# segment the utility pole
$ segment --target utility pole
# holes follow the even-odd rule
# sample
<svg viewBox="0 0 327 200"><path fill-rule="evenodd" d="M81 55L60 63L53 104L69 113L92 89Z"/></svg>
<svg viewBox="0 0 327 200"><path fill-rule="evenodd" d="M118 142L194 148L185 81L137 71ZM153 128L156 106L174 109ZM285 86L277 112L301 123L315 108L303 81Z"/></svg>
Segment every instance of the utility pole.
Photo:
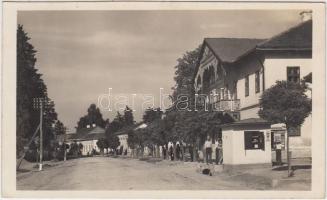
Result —
<svg viewBox="0 0 327 200"><path fill-rule="evenodd" d="M42 171L42 167L43 153L43 125L42 127L43 121L43 99L41 99L40 102L40 158L39 171Z"/></svg>
<svg viewBox="0 0 327 200"><path fill-rule="evenodd" d="M42 171L43 153L43 113L43 109L49 106L49 100L48 98L38 97L33 99L34 105L34 109L40 109L40 121L39 125L40 137L40 143L39 150L40 148L39 167L39 171Z"/></svg>

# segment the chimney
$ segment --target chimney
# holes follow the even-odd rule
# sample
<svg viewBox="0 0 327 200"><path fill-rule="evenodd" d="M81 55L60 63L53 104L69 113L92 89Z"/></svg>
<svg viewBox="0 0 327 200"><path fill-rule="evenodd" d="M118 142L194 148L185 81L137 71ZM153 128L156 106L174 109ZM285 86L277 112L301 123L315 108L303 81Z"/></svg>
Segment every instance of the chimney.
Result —
<svg viewBox="0 0 327 200"><path fill-rule="evenodd" d="M312 11L311 10L309 11L302 11L300 14L302 23L303 22L313 19L312 18Z"/></svg>

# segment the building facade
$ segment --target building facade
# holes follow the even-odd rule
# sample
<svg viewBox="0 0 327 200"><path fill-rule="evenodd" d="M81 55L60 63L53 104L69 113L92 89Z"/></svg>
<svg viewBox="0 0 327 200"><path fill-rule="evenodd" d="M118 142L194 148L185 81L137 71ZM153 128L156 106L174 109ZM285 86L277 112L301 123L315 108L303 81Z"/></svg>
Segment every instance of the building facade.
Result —
<svg viewBox="0 0 327 200"><path fill-rule="evenodd" d="M84 128L79 129L75 134L69 134L70 136L67 140L66 144L72 144L70 143L76 142L77 144L81 144L83 145L82 154L84 156L91 155L94 150L98 153L100 153L100 150L96 144L99 139L104 138L105 138L105 129L95 125L91 125L93 126L88 126Z"/></svg>
<svg viewBox="0 0 327 200"><path fill-rule="evenodd" d="M263 91L272 86L279 80L284 80L298 82L304 77L312 72L312 20L304 17L305 21L269 39L225 38L208 38L204 39L200 56L194 79L194 87L200 101L204 101L210 105L213 105L215 110L228 113L235 119L234 123L222 126L222 133L224 164L240 164L271 163L272 156L277 140L285 145L287 132L284 124L270 124L259 117L258 112L260 108L259 103ZM301 127L290 132L290 149L293 153L293 157L311 157L311 116L308 116ZM311 98L311 90L306 94ZM201 96L205 96L205 99L199 98Z"/></svg>

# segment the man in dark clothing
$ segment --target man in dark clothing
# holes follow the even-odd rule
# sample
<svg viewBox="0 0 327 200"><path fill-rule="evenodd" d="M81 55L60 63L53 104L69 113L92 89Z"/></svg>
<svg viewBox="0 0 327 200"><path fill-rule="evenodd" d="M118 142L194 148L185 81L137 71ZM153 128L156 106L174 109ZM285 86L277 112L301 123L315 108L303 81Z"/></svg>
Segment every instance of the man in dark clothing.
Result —
<svg viewBox="0 0 327 200"><path fill-rule="evenodd" d="M174 156L173 147L171 146L170 145L169 152L171 159L172 162L174 160Z"/></svg>
<svg viewBox="0 0 327 200"><path fill-rule="evenodd" d="M180 149L181 151L180 146L178 143L176 146L176 159L179 160L180 160Z"/></svg>
<svg viewBox="0 0 327 200"><path fill-rule="evenodd" d="M193 146L191 145L189 145L189 151L191 159L191 162L195 161L193 159Z"/></svg>
<svg viewBox="0 0 327 200"><path fill-rule="evenodd" d="M166 146L165 144L162 148L163 152L163 156L165 160L166 159L167 149L166 150Z"/></svg>

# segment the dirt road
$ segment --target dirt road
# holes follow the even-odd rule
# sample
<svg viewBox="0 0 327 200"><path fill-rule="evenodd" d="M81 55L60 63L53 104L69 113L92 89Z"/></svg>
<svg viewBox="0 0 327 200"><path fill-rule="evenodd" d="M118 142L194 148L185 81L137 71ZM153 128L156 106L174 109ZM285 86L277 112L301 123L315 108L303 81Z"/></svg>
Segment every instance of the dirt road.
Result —
<svg viewBox="0 0 327 200"><path fill-rule="evenodd" d="M56 164L53 166L45 168L44 171L39 172L35 170L30 172L20 173L17 176L17 189L20 190L182 190L180 189L188 190L197 189L214 190L231 189L235 190L262 189L267 189L270 183L266 183L265 180L252 180L253 183L244 182L234 177L214 176L208 176L196 172L196 163L189 163L164 161L153 163L131 159L114 158L104 157L92 157L70 160Z"/></svg>

